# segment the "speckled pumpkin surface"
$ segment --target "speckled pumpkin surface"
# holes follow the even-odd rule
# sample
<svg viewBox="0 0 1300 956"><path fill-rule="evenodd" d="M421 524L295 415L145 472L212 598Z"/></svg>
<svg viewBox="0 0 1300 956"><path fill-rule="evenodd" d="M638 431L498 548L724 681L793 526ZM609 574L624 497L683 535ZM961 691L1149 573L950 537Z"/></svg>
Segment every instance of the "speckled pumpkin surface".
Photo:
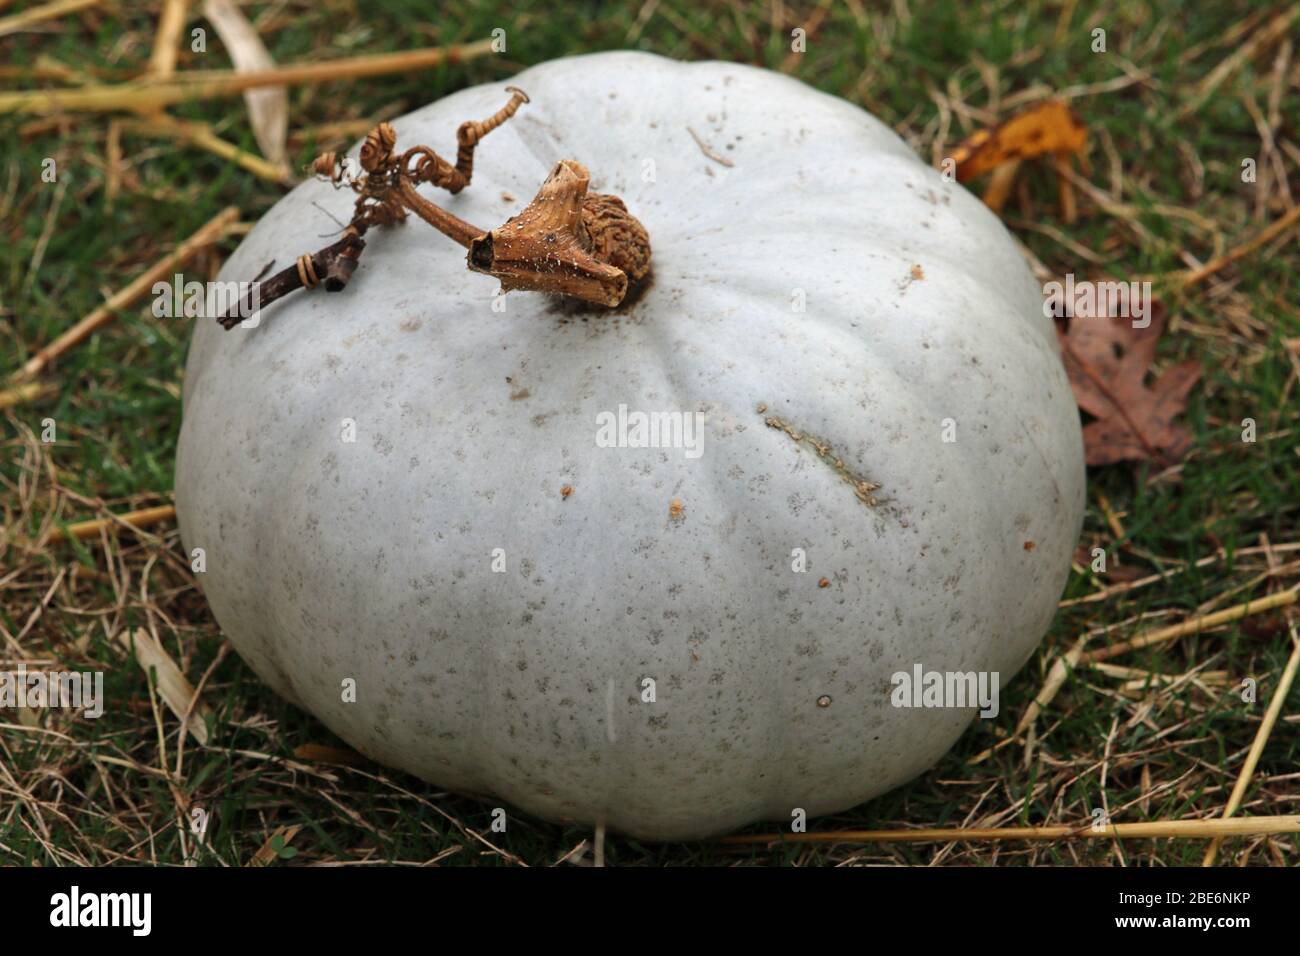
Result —
<svg viewBox="0 0 1300 956"><path fill-rule="evenodd" d="M702 837L755 821L844 810L932 767L971 721L974 709L891 707L895 671L998 671L1004 685L1031 655L1054 614L1083 515L1084 475L1078 418L1039 290L1007 232L979 201L923 164L889 129L861 110L774 73L723 63L682 64L644 54L615 53L550 62L513 78L533 100L478 147L472 185L455 198L424 188L431 199L469 222L492 229L519 211L559 159L574 158L591 170L593 190L620 195L651 235L653 280L638 299L608 314L525 292L496 299L497 281L466 270L465 251L418 221L371 233L360 267L343 293L301 292L267 309L255 329L199 324L189 354L175 489L184 544L207 552L202 585L223 632L262 678L366 755L449 789L491 795L530 813L657 839ZM244 280L322 246L351 212L352 195L315 180L295 189L258 223L220 278ZM503 83L469 89L394 121L400 142L454 155L455 127L501 108ZM683 447L600 447L598 422L624 404L630 411L704 413L699 453Z"/></svg>

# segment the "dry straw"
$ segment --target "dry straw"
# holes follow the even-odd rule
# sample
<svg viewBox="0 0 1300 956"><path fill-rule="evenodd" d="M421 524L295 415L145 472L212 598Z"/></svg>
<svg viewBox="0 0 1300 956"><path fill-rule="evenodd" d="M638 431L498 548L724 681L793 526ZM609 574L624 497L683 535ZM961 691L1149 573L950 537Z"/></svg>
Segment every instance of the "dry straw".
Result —
<svg viewBox="0 0 1300 956"><path fill-rule="evenodd" d="M168 505L150 508L77 523L67 526L66 535L63 529L54 528L47 539L47 543L58 543L71 538L82 540L98 537L102 531L124 526L130 529L142 529L175 518L175 506Z"/></svg>
<svg viewBox="0 0 1300 956"><path fill-rule="evenodd" d="M39 23L98 5L102 0L55 0L51 2L33 7L0 20L0 37L22 31Z"/></svg>
<svg viewBox="0 0 1300 956"><path fill-rule="evenodd" d="M54 360L112 320L116 311L131 306L149 293L155 283L171 278L175 270L182 267L202 249L224 237L228 228L238 220L239 210L231 206L224 209L170 253L87 315L53 342L36 353L13 377L18 381L28 380L39 374Z"/></svg>
<svg viewBox="0 0 1300 956"><path fill-rule="evenodd" d="M1264 748L1276 723L1300 665L1300 639L1297 635L1296 628L1293 623L1290 630L1293 647L1290 657L1271 699L1270 703L1237 779L1223 815L1224 820L1230 818L1240 806ZM1202 865L1211 866L1215 862L1222 838L1216 836L1207 849Z"/></svg>
<svg viewBox="0 0 1300 956"><path fill-rule="evenodd" d="M978 764L1016 741L1034 722L1054 699L1064 685L1071 671L1081 664L1094 664L1142 648L1165 643L1256 614L1295 603L1300 586L1260 599L1246 602L1211 614L1194 617L1175 625L1151 631L1132 639L1091 652L1083 652L1089 635L1079 638L1069 651L1055 659L1041 688L1026 710L1013 734L970 759L969 764Z"/></svg>
<svg viewBox="0 0 1300 956"><path fill-rule="evenodd" d="M273 162L241 149L233 144L218 137L207 123L181 121L162 113L147 118L121 120L121 125L125 130L139 134L158 136L197 146L231 162L267 181L280 185L293 185L293 179L286 165Z"/></svg>
<svg viewBox="0 0 1300 956"><path fill-rule="evenodd" d="M981 841L1049 841L1080 839L1210 838L1228 836L1253 836L1300 832L1300 815L1280 815L1233 819L1141 822L1113 824L1095 828L1090 823L1080 826L1058 825L1034 827L980 828L935 828L908 830L852 830L805 833L739 835L721 838L717 842L730 845L789 843L906 843Z"/></svg>
<svg viewBox="0 0 1300 956"><path fill-rule="evenodd" d="M42 90L0 94L0 114L16 112L33 113L135 111L149 113L182 102L239 95L247 90L270 86L311 84L406 72L474 59L491 53L493 41L489 39L456 46L425 48L389 54L369 55L331 61L289 65L261 71L242 73L230 71L192 71L163 80L149 79L121 84L89 86L67 90Z"/></svg>

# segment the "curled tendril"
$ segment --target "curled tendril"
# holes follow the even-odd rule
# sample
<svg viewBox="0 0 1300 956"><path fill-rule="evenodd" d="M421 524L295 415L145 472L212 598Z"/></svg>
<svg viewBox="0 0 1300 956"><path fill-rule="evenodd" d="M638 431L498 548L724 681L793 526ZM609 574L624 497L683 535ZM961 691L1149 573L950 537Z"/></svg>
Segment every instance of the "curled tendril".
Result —
<svg viewBox="0 0 1300 956"><path fill-rule="evenodd" d="M336 184L342 180L343 172L337 163L336 152L330 151L317 156L312 167L314 172L319 176L327 177Z"/></svg>
<svg viewBox="0 0 1300 956"><path fill-rule="evenodd" d="M389 164L396 141L396 133L392 126L385 122L381 122L368 134L361 148L360 157L362 167L367 173L379 171Z"/></svg>
<svg viewBox="0 0 1300 956"><path fill-rule="evenodd" d="M404 153L398 162L398 166L410 180L417 183L438 182L450 172L450 165L429 148L424 146L416 146Z"/></svg>

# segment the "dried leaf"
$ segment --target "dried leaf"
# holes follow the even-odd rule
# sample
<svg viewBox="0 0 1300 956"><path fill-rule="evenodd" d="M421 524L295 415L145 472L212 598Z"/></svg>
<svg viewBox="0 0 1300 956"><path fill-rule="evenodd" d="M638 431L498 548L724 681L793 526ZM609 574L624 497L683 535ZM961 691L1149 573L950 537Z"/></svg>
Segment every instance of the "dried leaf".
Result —
<svg viewBox="0 0 1300 956"><path fill-rule="evenodd" d="M297 746L294 751L294 756L304 761L335 764L357 767L370 766L370 761L355 751L323 744L311 743L304 743Z"/></svg>
<svg viewBox="0 0 1300 956"><path fill-rule="evenodd" d="M966 139L954 150L952 157L956 162L956 175L959 182L965 182L981 174L1013 160L1022 160L1046 154L1082 153L1086 144L1087 130L1075 111L1063 101L1047 101L1032 106L991 129L978 131Z"/></svg>
<svg viewBox="0 0 1300 956"><path fill-rule="evenodd" d="M238 74L275 68L275 64L252 24L231 0L204 0L204 14L216 30L228 52ZM288 119L287 87L275 86L248 90L244 94L252 128L262 154L274 164L285 163Z"/></svg>
<svg viewBox="0 0 1300 956"><path fill-rule="evenodd" d="M1168 370L1148 386L1145 381L1155 357L1156 344L1164 328L1165 311L1162 303L1154 302L1147 328L1136 328L1127 317L1074 317L1065 331L1057 327L1065 367L1079 408L1096 418L1083 429L1087 465L1098 466L1125 460L1152 460L1166 464L1181 460L1193 442L1189 431L1172 420L1184 410L1190 390L1203 374L1200 364L1192 359Z"/></svg>
<svg viewBox="0 0 1300 956"><path fill-rule="evenodd" d="M157 684L157 691L165 703L177 718L183 719L189 711L188 729L198 743L206 745L208 741L208 732L205 719L211 713L206 704L199 702L191 708L191 701L195 695L195 688L190 683L173 660L144 629L120 632L119 639L128 649L134 648L134 654L141 668L146 671L154 668Z"/></svg>

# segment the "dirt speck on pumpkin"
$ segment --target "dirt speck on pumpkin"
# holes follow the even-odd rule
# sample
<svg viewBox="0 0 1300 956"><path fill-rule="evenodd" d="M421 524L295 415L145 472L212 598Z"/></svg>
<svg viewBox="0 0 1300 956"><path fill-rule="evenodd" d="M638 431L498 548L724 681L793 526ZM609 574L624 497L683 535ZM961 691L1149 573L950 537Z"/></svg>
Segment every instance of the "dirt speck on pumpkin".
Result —
<svg viewBox="0 0 1300 956"><path fill-rule="evenodd" d="M1027 552L1031 552L1035 550L1036 546L1035 542L1031 540L1024 542L1023 549Z"/></svg>
<svg viewBox="0 0 1300 956"><path fill-rule="evenodd" d="M566 484L560 490L562 498L567 500L570 497L574 490L573 486Z"/></svg>
<svg viewBox="0 0 1300 956"><path fill-rule="evenodd" d="M408 332L414 332L419 330L422 325L422 320L416 317L411 317L402 321L400 325L401 331Z"/></svg>
<svg viewBox="0 0 1300 956"><path fill-rule="evenodd" d="M502 200L506 202L512 203L517 201L515 196L508 192L503 190L500 195Z"/></svg>
<svg viewBox="0 0 1300 956"><path fill-rule="evenodd" d="M823 577L819 580L818 585L819 588L826 588L829 586L830 582L828 578Z"/></svg>
<svg viewBox="0 0 1300 956"><path fill-rule="evenodd" d="M530 397L530 390L527 388L519 388L521 389L512 390L509 396L511 401L518 401Z"/></svg>

